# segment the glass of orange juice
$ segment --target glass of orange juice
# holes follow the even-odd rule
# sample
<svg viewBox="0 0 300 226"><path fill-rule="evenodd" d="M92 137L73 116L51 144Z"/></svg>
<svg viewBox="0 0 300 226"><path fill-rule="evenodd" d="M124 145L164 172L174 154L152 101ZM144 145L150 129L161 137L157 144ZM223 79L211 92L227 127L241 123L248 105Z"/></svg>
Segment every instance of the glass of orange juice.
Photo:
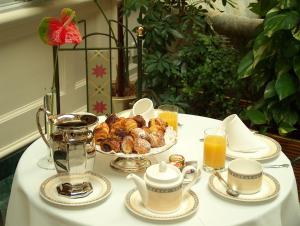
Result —
<svg viewBox="0 0 300 226"><path fill-rule="evenodd" d="M203 167L206 172L210 172L214 170L222 170L225 168L226 148L227 144L226 143L226 135L224 130L219 128L209 128L204 131L204 146L203 163Z"/></svg>
<svg viewBox="0 0 300 226"><path fill-rule="evenodd" d="M173 128L177 133L178 123L178 107L174 105L170 105L166 104L167 105L161 105L157 108L160 110L158 116L160 118L169 124L167 125L173 127Z"/></svg>

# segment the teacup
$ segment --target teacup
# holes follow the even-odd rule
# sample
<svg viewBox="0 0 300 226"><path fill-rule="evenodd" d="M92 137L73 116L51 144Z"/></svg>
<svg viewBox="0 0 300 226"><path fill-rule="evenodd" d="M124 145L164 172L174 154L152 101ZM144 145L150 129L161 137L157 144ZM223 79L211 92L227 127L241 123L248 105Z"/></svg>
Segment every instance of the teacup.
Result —
<svg viewBox="0 0 300 226"><path fill-rule="evenodd" d="M139 100L133 105L132 112L133 116L138 115L142 115L146 122L148 122L152 117L153 119L155 115L154 111L153 101L147 98L143 98Z"/></svg>
<svg viewBox="0 0 300 226"><path fill-rule="evenodd" d="M261 190L262 181L263 169L262 165L258 162L254 160L242 158L237 159L233 160L229 163L228 170L228 183L232 188L236 190L242 194L252 194L256 193Z"/></svg>

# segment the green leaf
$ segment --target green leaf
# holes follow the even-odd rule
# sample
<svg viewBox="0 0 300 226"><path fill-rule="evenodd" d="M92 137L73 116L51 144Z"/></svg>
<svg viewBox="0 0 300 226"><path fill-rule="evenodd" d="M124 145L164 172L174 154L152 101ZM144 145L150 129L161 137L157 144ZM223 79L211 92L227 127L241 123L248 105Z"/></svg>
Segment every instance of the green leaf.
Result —
<svg viewBox="0 0 300 226"><path fill-rule="evenodd" d="M279 134L284 136L285 135L291 132L296 130L296 128L295 128L288 123L284 122L280 123L278 130Z"/></svg>
<svg viewBox="0 0 300 226"><path fill-rule="evenodd" d="M274 120L277 124L279 124L283 122L285 122L291 125L294 125L298 120L298 115L297 111L290 109L289 106L283 105L276 106L278 107L275 107L271 110L272 116Z"/></svg>
<svg viewBox="0 0 300 226"><path fill-rule="evenodd" d="M253 48L253 56L254 60L253 65L254 68L257 64L257 63L271 55L272 55L273 51L271 39L266 36L265 36L264 32L260 34L255 40Z"/></svg>
<svg viewBox="0 0 300 226"><path fill-rule="evenodd" d="M293 36L296 40L300 41L300 29L297 27L296 27L291 31Z"/></svg>
<svg viewBox="0 0 300 226"><path fill-rule="evenodd" d="M275 64L275 72L277 76L280 76L289 72L292 67L290 60L290 59L282 57L278 57Z"/></svg>
<svg viewBox="0 0 300 226"><path fill-rule="evenodd" d="M299 80L300 80L300 55L296 56L295 56L293 60L293 65L294 71L296 74Z"/></svg>
<svg viewBox="0 0 300 226"><path fill-rule="evenodd" d="M293 94L297 91L297 87L295 82L291 75L289 74L283 74L285 75L280 75L277 79L275 85L275 89L278 96L280 100L282 100L287 97Z"/></svg>
<svg viewBox="0 0 300 226"><path fill-rule="evenodd" d="M273 80L269 82L266 87L264 93L264 99L266 99L276 96L275 85L275 81Z"/></svg>
<svg viewBox="0 0 300 226"><path fill-rule="evenodd" d="M280 8L282 9L286 9L291 8L297 6L297 0L281 0Z"/></svg>
<svg viewBox="0 0 300 226"><path fill-rule="evenodd" d="M238 73L238 78L240 79L248 77L251 75L253 68L253 54L251 50L247 55L243 57L239 65L237 73Z"/></svg>
<svg viewBox="0 0 300 226"><path fill-rule="evenodd" d="M184 37L181 33L174 29L170 29L171 34L176 38L183 39Z"/></svg>
<svg viewBox="0 0 300 226"><path fill-rule="evenodd" d="M287 30L291 29L295 27L299 21L300 17L299 13L296 11L292 10L290 11L286 11L275 15L267 16L264 22L264 29L268 37L271 37L276 31L281 30Z"/></svg>
<svg viewBox="0 0 300 226"><path fill-rule="evenodd" d="M272 8L276 6L277 2L277 0L262 0L254 3L250 3L248 7L249 7L251 11L262 17L264 17L268 11Z"/></svg>
<svg viewBox="0 0 300 226"><path fill-rule="evenodd" d="M252 123L258 125L265 124L267 121L265 116L264 113L258 110L254 109L249 109L251 110L246 110L246 117L249 118Z"/></svg>

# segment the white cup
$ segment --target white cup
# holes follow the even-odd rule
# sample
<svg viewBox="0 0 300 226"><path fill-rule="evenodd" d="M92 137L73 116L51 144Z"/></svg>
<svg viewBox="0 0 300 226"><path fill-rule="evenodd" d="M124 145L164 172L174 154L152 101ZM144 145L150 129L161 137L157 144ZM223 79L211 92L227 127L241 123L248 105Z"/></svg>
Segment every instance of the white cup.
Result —
<svg viewBox="0 0 300 226"><path fill-rule="evenodd" d="M242 194L253 194L259 192L261 188L262 182L263 169L262 165L258 162L254 160L242 158L237 159L233 160L229 163L228 170L228 184L234 189L238 191Z"/></svg>
<svg viewBox="0 0 300 226"><path fill-rule="evenodd" d="M133 116L140 115L144 118L147 123L150 119L155 117L155 115L153 103L150 99L146 98L141 98L143 99L138 100L133 106L132 112Z"/></svg>

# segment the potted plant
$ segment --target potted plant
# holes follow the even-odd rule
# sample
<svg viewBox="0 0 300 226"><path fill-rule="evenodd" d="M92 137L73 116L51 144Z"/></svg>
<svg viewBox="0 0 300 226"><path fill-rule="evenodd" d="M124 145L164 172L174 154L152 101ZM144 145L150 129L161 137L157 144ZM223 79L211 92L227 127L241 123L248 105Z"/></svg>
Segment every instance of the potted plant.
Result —
<svg viewBox="0 0 300 226"><path fill-rule="evenodd" d="M236 79L236 72L238 64L238 54L229 44L226 38L215 33L206 19L207 10L197 3L200 2L189 4L185 1L173 1L151 0L142 2L137 0L128 0L125 8L127 13L133 10L139 9L139 14L138 21L145 29L143 64L145 73L144 78L144 87L153 90L158 96L161 101L178 105L186 112L196 114L204 115L217 118L221 118L232 112L237 113L240 109L238 98L227 99L226 94L237 98L238 88L241 82Z"/></svg>
<svg viewBox="0 0 300 226"><path fill-rule="evenodd" d="M250 51L242 60L238 70L239 78L251 78L252 84L261 95L261 99L246 110L246 117L255 125L262 125L267 129L271 129L276 126L279 134L284 135L299 130L300 116L299 118L300 106L300 48L300 32L299 28L300 16L300 3L296 1L291 1L285 4L286 1L278 0L269 0L270 3L265 6L257 4L252 4L252 9L258 12L262 12L265 17L264 22L259 32L252 42Z"/></svg>
<svg viewBox="0 0 300 226"><path fill-rule="evenodd" d="M135 84L129 81L129 69L128 46L128 40L127 21L126 17L124 22L124 15L123 10L124 0L116 0L117 12L117 18L115 21L118 23L112 23L113 20L108 19L98 0L94 0L96 5L104 17L106 21L112 37L112 41L115 45L117 49L117 63L116 78L112 85L112 112L118 112L129 108L131 102L136 99ZM116 35L113 28L115 24L117 28Z"/></svg>
<svg viewBox="0 0 300 226"><path fill-rule="evenodd" d="M300 25L300 1L265 0L262 5L261 2L250 4L252 10L264 18L264 22L260 27L256 36L250 43L250 50L241 61L238 72L240 79L248 79L248 84L253 87L254 92L258 93L260 98L245 110L245 116L252 124L257 129L274 133L277 131L280 136L274 136L278 139L287 155L292 158L299 155L300 143L299 139L300 135ZM284 139L286 136L298 139Z"/></svg>

